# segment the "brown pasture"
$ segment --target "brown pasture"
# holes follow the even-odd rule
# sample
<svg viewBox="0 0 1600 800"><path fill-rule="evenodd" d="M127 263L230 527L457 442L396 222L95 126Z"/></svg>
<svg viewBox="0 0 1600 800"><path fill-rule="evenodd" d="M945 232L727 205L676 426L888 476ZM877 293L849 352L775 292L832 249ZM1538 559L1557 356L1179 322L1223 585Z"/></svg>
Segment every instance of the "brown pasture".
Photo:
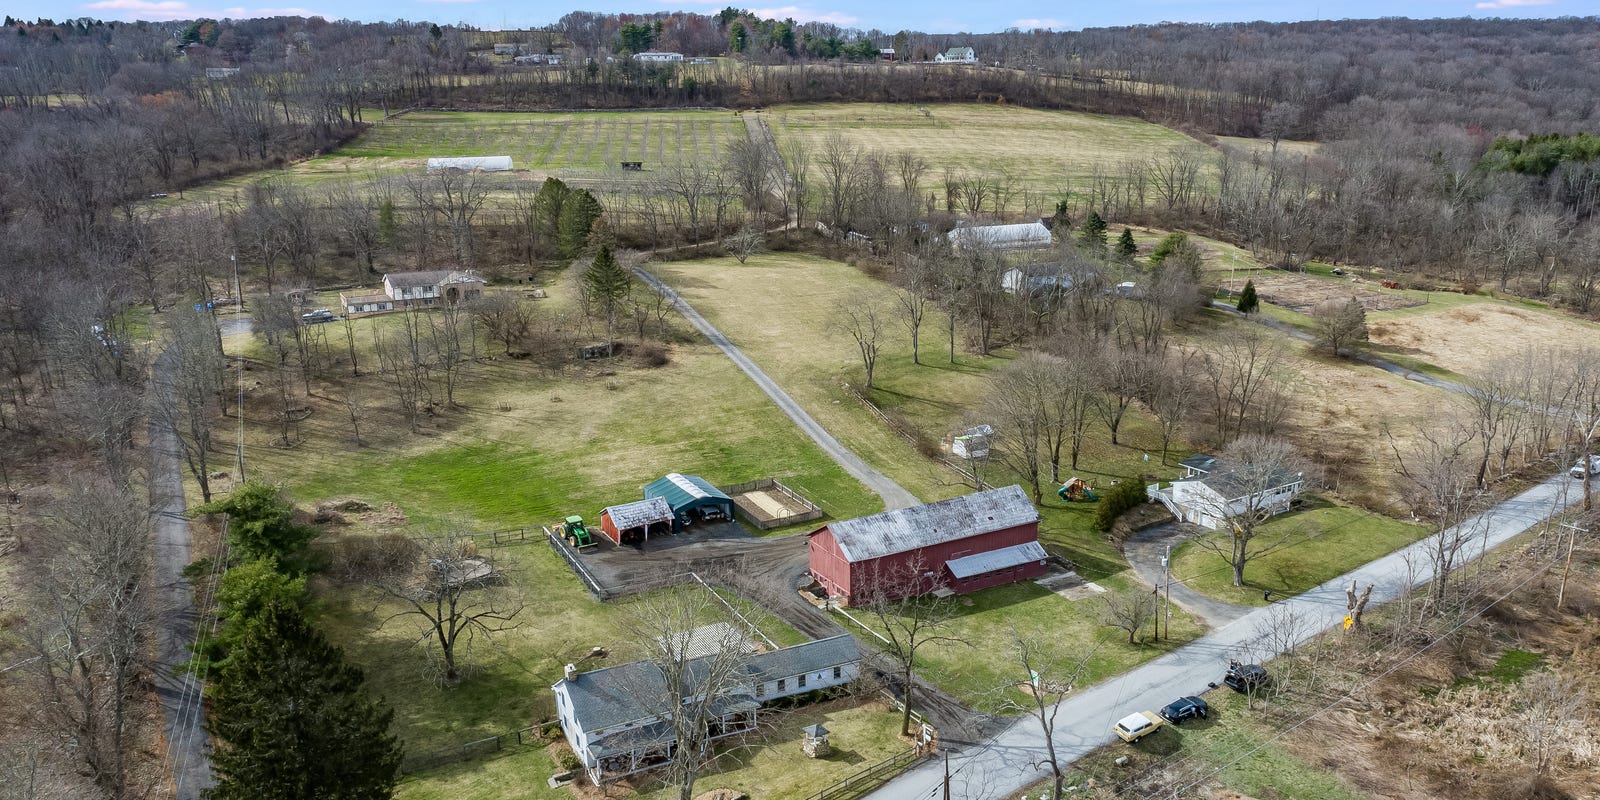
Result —
<svg viewBox="0 0 1600 800"><path fill-rule="evenodd" d="M1487 301L1461 305L1436 312L1418 313L1368 319L1369 335L1374 344L1395 350L1461 374L1472 375L1482 373L1486 362L1533 347L1600 342L1600 326L1544 311Z"/></svg>

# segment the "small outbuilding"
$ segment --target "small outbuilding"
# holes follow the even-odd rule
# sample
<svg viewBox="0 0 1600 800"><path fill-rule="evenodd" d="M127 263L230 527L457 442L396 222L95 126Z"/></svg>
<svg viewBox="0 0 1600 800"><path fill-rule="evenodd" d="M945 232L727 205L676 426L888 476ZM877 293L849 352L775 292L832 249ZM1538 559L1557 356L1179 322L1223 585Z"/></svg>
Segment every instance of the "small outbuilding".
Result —
<svg viewBox="0 0 1600 800"><path fill-rule="evenodd" d="M672 533L674 529L674 513L664 497L651 497L644 500L608 507L603 510L600 517L601 527L606 536L621 545L636 545L648 541L652 534L659 536Z"/></svg>
<svg viewBox="0 0 1600 800"><path fill-rule="evenodd" d="M643 493L645 498L664 498L673 513L673 530L678 531L697 521L727 521L733 518L733 501L729 496L699 476L671 473L647 485Z"/></svg>

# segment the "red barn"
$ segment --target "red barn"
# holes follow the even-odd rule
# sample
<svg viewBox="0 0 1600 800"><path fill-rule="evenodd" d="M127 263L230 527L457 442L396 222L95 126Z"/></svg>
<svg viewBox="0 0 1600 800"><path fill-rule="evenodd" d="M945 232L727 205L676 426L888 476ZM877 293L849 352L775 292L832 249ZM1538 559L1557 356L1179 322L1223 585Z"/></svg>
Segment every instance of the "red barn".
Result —
<svg viewBox="0 0 1600 800"><path fill-rule="evenodd" d="M1039 514L1020 487L1014 485L932 503L829 524L807 535L811 575L833 596L850 605L852 598L860 602L892 599L931 592L963 593L1044 575L1048 556L1037 540Z"/></svg>
<svg viewBox="0 0 1600 800"><path fill-rule="evenodd" d="M639 545L648 540L653 533L658 536L672 533L674 515L667 501L660 497L653 497L645 500L609 507L603 510L600 518L602 531L618 545Z"/></svg>

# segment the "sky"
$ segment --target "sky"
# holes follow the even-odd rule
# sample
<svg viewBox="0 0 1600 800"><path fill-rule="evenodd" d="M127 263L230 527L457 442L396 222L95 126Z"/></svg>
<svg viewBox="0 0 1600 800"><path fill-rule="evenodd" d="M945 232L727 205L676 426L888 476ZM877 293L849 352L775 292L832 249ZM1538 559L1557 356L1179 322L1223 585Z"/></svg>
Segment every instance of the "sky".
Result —
<svg viewBox="0 0 1600 800"><path fill-rule="evenodd" d="M235 18L281 15L313 15L369 21L404 19L448 23L463 22L489 30L546 25L573 9L604 12L689 11L712 13L730 4L748 8L762 17L831 22L846 27L892 31L911 29L933 33L996 32L1010 28L1066 30L1170 21L1190 22L1289 21L1320 19L1369 18L1400 15L1415 18L1452 17L1551 17L1600 15L1600 0L1439 0L1328 2L1318 0L1138 0L1078 2L1055 0L1009 0L1000 3L969 0L753 0L748 5L722 0L573 0L570 5L558 0L519 1L515 0L283 0L281 5L236 5L240 0L12 0L0 8L9 15L25 19L90 17L123 20L148 19Z"/></svg>

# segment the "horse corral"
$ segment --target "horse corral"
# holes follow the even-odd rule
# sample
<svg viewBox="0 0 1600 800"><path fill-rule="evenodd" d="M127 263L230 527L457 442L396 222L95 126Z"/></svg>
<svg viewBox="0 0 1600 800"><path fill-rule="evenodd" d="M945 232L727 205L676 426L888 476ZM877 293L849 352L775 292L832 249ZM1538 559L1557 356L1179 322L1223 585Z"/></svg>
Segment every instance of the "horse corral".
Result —
<svg viewBox="0 0 1600 800"><path fill-rule="evenodd" d="M733 499L737 511L751 524L762 530L767 530L821 518L824 514L819 507L774 479L767 478L751 482L722 488Z"/></svg>

